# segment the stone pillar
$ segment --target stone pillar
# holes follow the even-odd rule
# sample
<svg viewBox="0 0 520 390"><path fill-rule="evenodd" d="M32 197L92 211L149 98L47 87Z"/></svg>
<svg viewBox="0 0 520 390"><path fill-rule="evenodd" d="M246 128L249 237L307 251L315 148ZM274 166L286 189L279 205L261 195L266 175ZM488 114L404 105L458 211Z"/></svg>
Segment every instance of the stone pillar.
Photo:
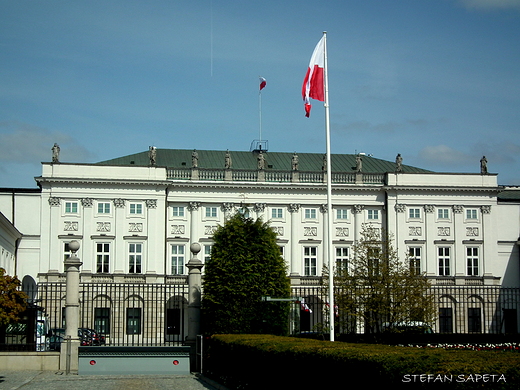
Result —
<svg viewBox="0 0 520 390"><path fill-rule="evenodd" d="M79 362L78 359L78 349L80 345L80 340L78 336L79 320L79 295L80 267L82 264L76 253L80 246L78 241L73 240L68 244L71 251L71 256L64 261L66 276L66 307L65 305L66 320L65 339L61 346L60 366L60 370L64 371L68 374L77 374Z"/></svg>
<svg viewBox="0 0 520 390"><path fill-rule="evenodd" d="M301 205L299 204L291 204L288 206L288 210L291 214L291 227L290 225L291 233L291 248L290 271L290 277L297 277L301 275L301 253L297 250L299 249L298 242L298 235L299 231L298 228L300 224L298 220L299 212Z"/></svg>
<svg viewBox="0 0 520 390"><path fill-rule="evenodd" d="M197 254L201 251L201 246L197 241L191 244L190 249L192 256L190 260L186 265L188 269L188 289L189 293L188 302L188 335L185 343L191 347L190 362L191 360L191 367L196 369L197 365L196 342L197 336L200 335L201 299L201 290L202 286L201 279L201 271L204 265L201 260L197 258Z"/></svg>

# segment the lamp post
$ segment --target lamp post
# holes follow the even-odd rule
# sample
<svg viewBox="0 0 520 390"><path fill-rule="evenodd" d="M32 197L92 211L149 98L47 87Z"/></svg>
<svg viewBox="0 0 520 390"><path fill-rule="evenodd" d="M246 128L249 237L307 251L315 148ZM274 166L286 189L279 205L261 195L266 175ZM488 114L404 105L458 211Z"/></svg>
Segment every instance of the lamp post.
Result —
<svg viewBox="0 0 520 390"><path fill-rule="evenodd" d="M64 261L66 276L66 295L65 316L66 320L65 339L61 346L60 369L68 374L73 373L77 373L78 369L78 349L80 344L80 340L78 336L79 318L79 295L80 267L82 263L76 254L80 247L79 241L74 240L69 243L69 248L71 251L71 256Z"/></svg>

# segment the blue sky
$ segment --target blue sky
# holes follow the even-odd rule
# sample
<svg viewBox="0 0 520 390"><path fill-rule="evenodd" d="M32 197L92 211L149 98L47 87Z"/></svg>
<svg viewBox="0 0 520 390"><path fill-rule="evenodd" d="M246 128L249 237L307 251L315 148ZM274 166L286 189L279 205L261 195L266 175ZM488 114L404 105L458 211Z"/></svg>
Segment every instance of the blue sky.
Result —
<svg viewBox="0 0 520 390"><path fill-rule="evenodd" d="M41 175L41 161L51 161L51 146L56 142L61 146L61 162L95 162L148 150L149 146L186 149L247 150L260 131L258 76L267 78L267 86L262 92L262 138L269 140L269 151L325 153L324 104L314 101L310 118L305 118L300 88L313 48L327 30L332 153L365 153L393 162L399 152L406 164L441 172L479 172L479 159L486 154L490 173L499 173L499 184L520 184L520 0L332 0L326 1L222 0L162 1L108 0L70 1L0 0L0 187L35 187L34 177Z"/></svg>

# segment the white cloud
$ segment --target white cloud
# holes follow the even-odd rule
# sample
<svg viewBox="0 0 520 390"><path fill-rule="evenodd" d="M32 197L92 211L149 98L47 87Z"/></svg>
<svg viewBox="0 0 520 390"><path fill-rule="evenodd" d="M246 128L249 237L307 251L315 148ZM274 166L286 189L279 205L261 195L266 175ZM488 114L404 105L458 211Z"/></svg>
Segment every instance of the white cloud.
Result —
<svg viewBox="0 0 520 390"><path fill-rule="evenodd" d="M459 0L459 2L463 4L466 8L471 9L487 10L498 9L508 9L515 8L520 10L520 0Z"/></svg>
<svg viewBox="0 0 520 390"><path fill-rule="evenodd" d="M91 156L90 152L83 147L77 144L75 140L67 134L57 131L50 131L40 127L18 122L0 122L0 145L2 145L2 153L0 153L0 161L14 163L21 163L38 164L43 161L51 161L52 157L51 147L57 142L61 148L60 161L67 162L82 162Z"/></svg>

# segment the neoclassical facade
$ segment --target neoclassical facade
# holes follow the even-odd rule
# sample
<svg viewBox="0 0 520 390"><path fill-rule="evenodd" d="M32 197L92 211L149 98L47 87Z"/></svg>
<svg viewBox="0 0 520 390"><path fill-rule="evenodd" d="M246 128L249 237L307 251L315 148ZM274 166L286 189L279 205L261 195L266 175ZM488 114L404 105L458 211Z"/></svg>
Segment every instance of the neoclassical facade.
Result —
<svg viewBox="0 0 520 390"><path fill-rule="evenodd" d="M395 163L365 156L335 154L331 156L332 172L327 172L323 154L155 149L144 152L94 164L42 163L42 175L37 177L38 191L0 190L0 210L22 235L18 243L16 269L19 277L30 276L40 283L63 282L63 261L69 255L68 242L76 239L81 245L78 255L82 261L81 280L85 283L136 283L185 284L190 243L198 242L202 245L201 258L206 262L210 257L213 231L233 213L240 212L268 221L276 235L294 287L318 286L324 263L328 257L326 250L327 234L326 179L329 174L333 182L332 194L333 254L336 264L348 264L352 244L358 239L364 224L392 233L399 254L419 273L425 273L434 286L487 286L520 288L520 272L518 243L520 232L520 189L497 185L497 175L483 171L476 173L436 173L402 164L400 155Z"/></svg>

